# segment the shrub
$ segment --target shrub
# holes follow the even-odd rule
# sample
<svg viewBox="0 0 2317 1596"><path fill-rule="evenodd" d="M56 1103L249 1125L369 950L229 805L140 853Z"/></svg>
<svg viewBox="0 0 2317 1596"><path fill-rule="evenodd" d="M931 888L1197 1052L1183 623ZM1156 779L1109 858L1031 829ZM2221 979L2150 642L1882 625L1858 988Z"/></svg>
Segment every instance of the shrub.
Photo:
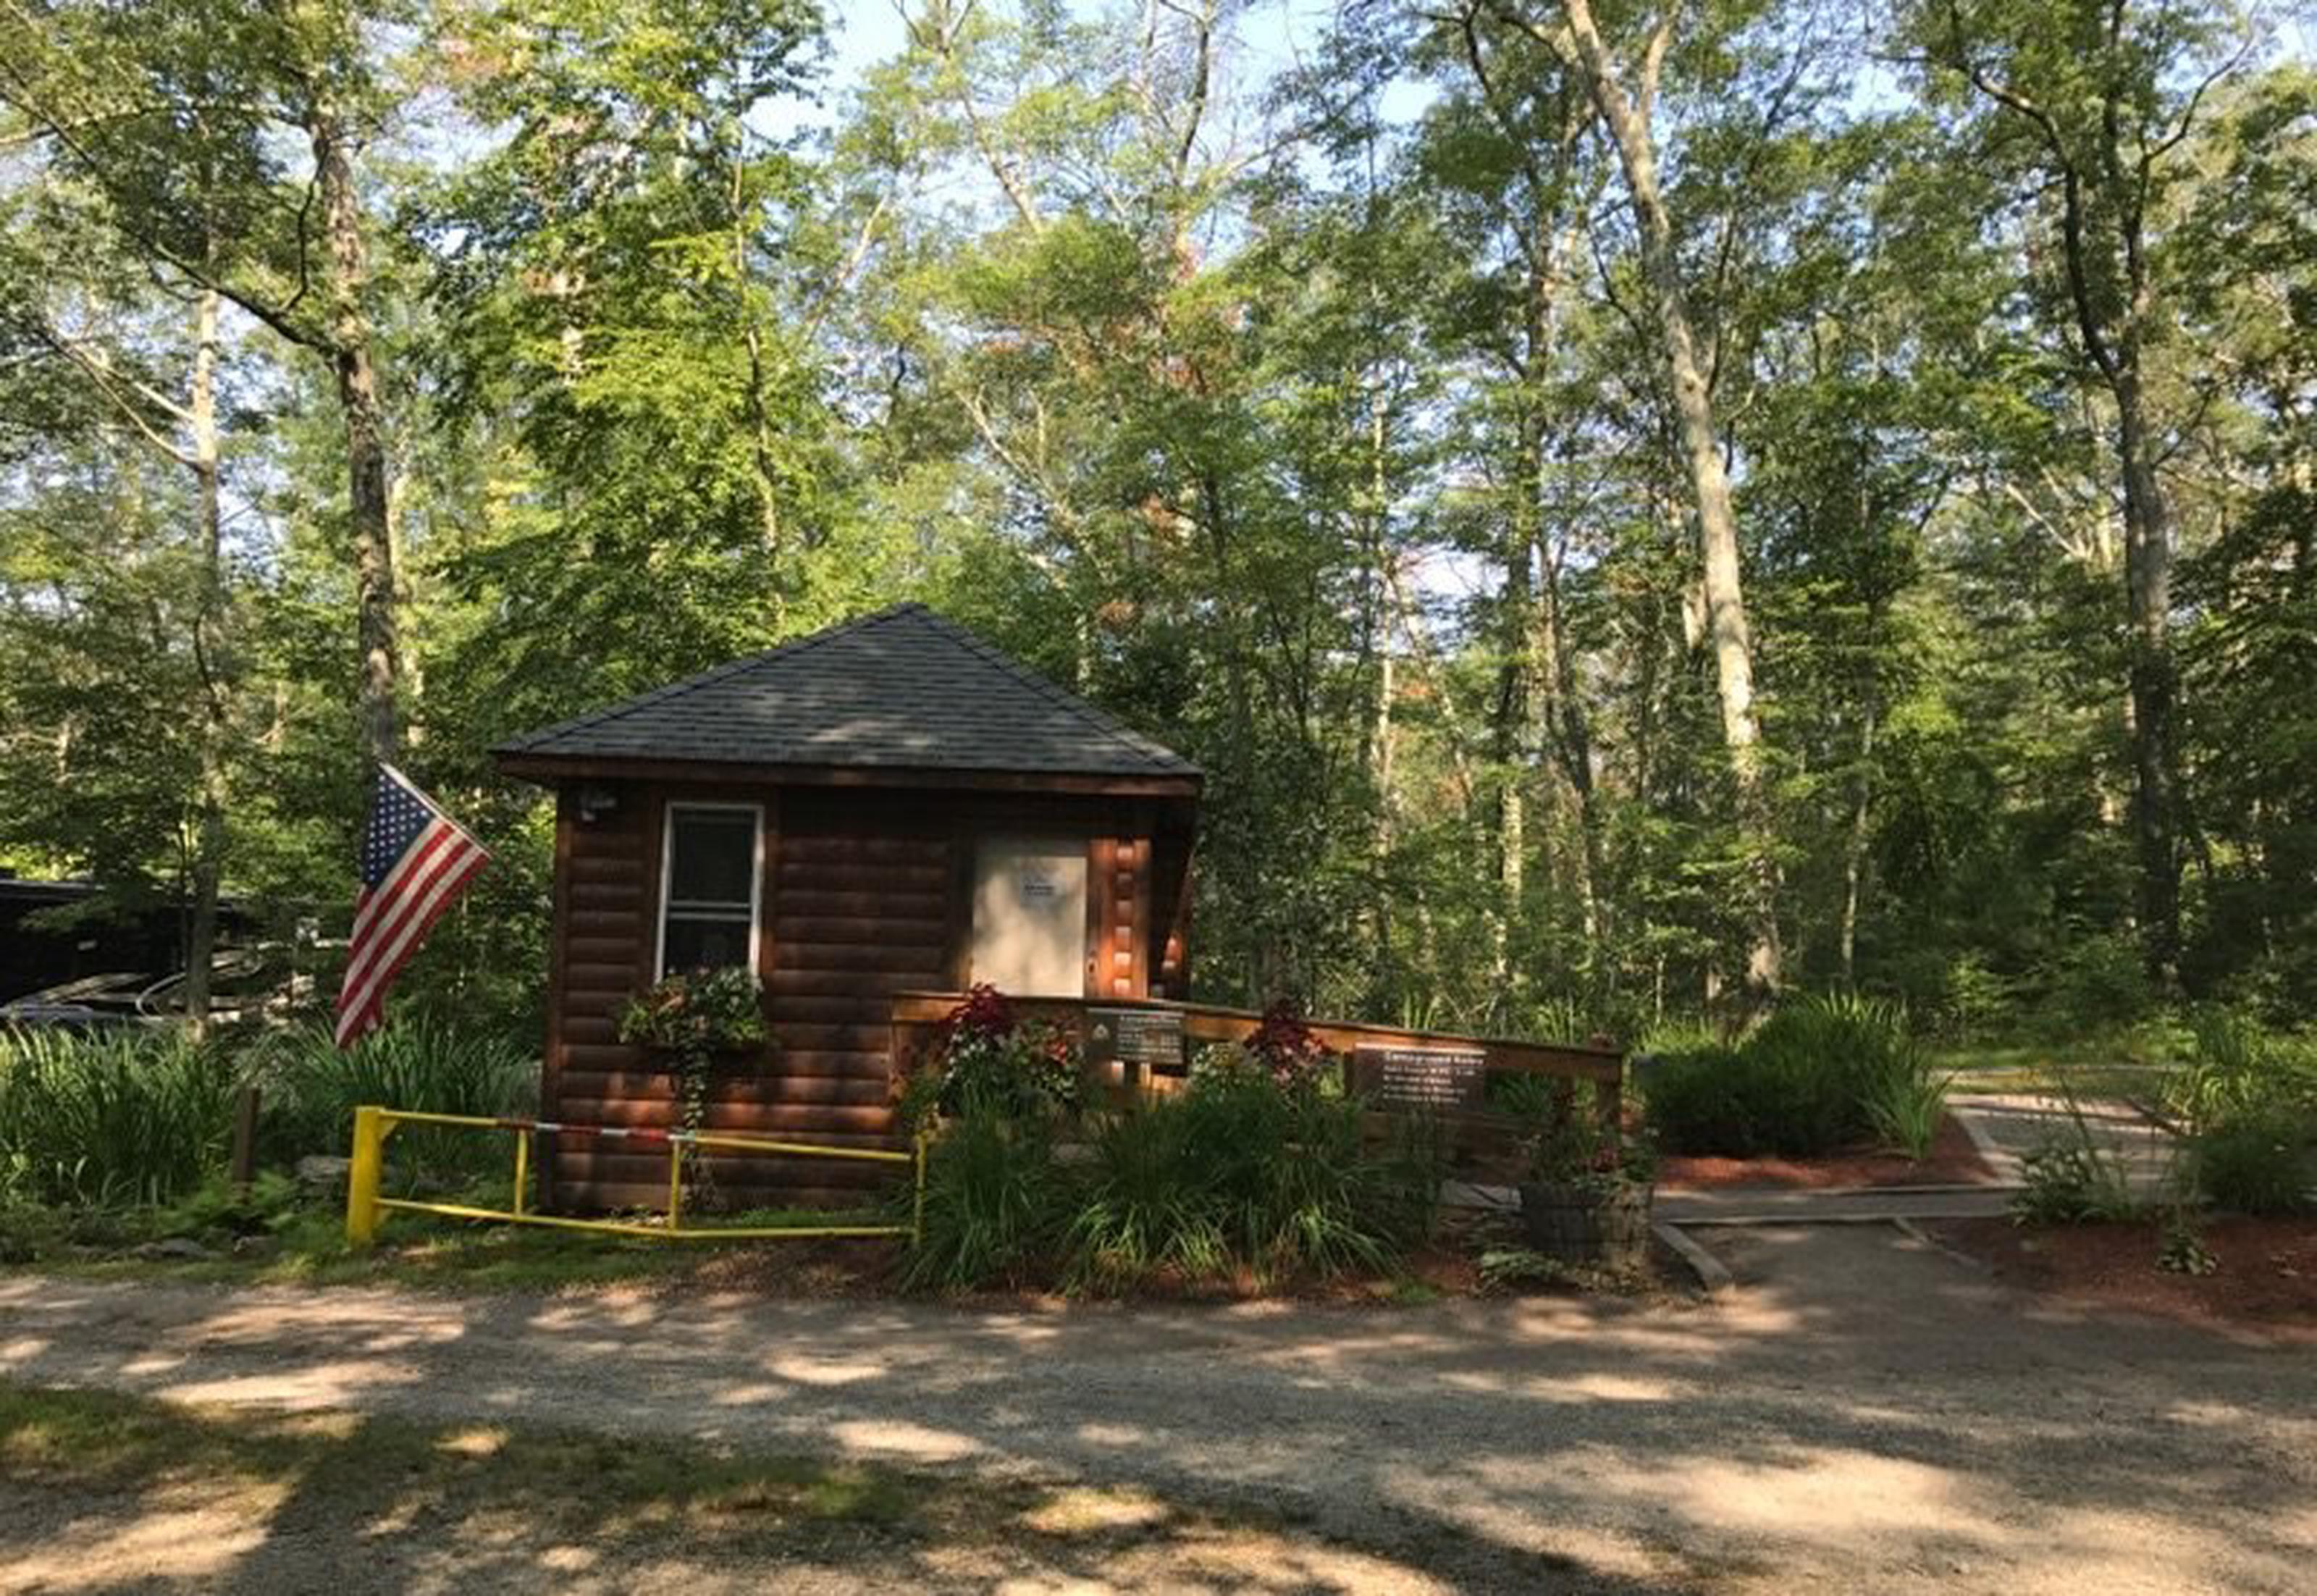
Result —
<svg viewBox="0 0 2317 1596"><path fill-rule="evenodd" d="M1765 1151L1764 1134L1748 1079L1746 1061L1735 1047L1710 1041L1653 1054L1635 1074L1649 1121L1666 1147L1683 1153L1717 1152L1743 1158Z"/></svg>
<svg viewBox="0 0 2317 1596"><path fill-rule="evenodd" d="M2197 1012L2190 1025L2187 1064L2167 1080L2166 1105L2195 1129L2214 1125L2232 1117L2280 1107L2317 1115L2317 1038L2273 1031L2243 1011L2214 1008Z"/></svg>
<svg viewBox="0 0 2317 1596"><path fill-rule="evenodd" d="M1183 1093L1139 1106L1106 1122L1098 1135L1067 1230L1069 1278L1078 1287L1114 1290L1169 1271L1193 1280L1242 1267L1259 1278L1388 1266L1397 1237L1420 1233L1429 1224L1438 1179L1436 1150L1413 1132L1386 1158L1371 1157L1364 1146L1358 1103L1323 1092L1311 1077L1285 1080L1248 1058L1233 1066L1212 1060Z"/></svg>
<svg viewBox="0 0 2317 1596"><path fill-rule="evenodd" d="M1643 1071L1640 1085L1650 1118L1664 1145L1677 1152L1744 1157L1769 1153L1811 1157L1884 1134L1912 1151L1902 1132L1919 1131L1926 1150L1944 1101L1944 1089L1929 1083L1928 1060L1910 1034L1902 1009L1879 1000L1840 994L1802 999L1781 1009L1734 1046L1703 1035L1680 1038Z"/></svg>
<svg viewBox="0 0 2317 1596"><path fill-rule="evenodd" d="M2317 1118L2290 1105L2271 1103L2241 1111L2197 1132L2189 1144L2189 1167L2197 1188L2217 1206L2248 1215L2295 1214L2317 1206Z"/></svg>
<svg viewBox="0 0 2317 1596"><path fill-rule="evenodd" d="M2063 1134L2047 1140L2023 1159L2023 1185L2009 1204L2014 1223L2043 1224L2106 1222L2132 1217L2140 1208L2124 1173L2112 1156L2089 1139L2071 1137Z"/></svg>
<svg viewBox="0 0 2317 1596"><path fill-rule="evenodd" d="M268 1152L286 1161L308 1153L343 1154L349 1146L355 1107L379 1105L414 1111L495 1117L527 1115L537 1102L538 1066L532 1055L505 1037L431 1018L407 1016L340 1051L327 1027L317 1024L281 1033L254 1050L250 1073L264 1090ZM439 1184L503 1169L509 1156L505 1138L474 1130L408 1125L395 1131L388 1167L398 1180Z"/></svg>
<svg viewBox="0 0 2317 1596"><path fill-rule="evenodd" d="M927 1152L921 1234L903 1269L905 1286L956 1290L996 1283L1019 1283L1052 1252L1066 1223L1066 1192L1043 1118L1014 1119L984 1105L972 1107L947 1122Z"/></svg>
<svg viewBox="0 0 2317 1596"><path fill-rule="evenodd" d="M0 1030L0 1197L46 1204L160 1203L193 1189L222 1165L230 1142L236 1076L220 1046L196 1043L177 1032L103 1036Z"/></svg>
<svg viewBox="0 0 2317 1596"><path fill-rule="evenodd" d="M1093 1159L1065 1235L1069 1282L1075 1287L1104 1290L1128 1288L1155 1275L1173 1270L1191 1278L1218 1273L1228 1264L1229 1250L1215 1216L1213 1194L1202 1188L1194 1137L1196 1128L1186 1098L1176 1097L1142 1103L1108 1120L1096 1134Z"/></svg>

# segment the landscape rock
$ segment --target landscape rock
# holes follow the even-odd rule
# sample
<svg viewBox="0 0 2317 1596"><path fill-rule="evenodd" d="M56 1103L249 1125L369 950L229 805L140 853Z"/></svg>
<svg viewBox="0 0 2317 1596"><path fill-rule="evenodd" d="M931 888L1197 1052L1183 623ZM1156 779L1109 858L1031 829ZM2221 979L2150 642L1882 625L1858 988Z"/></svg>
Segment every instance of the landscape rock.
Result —
<svg viewBox="0 0 2317 1596"><path fill-rule="evenodd" d="M196 1241L183 1237L173 1237L143 1242L133 1250L138 1258L152 1260L197 1260L211 1259L215 1256L211 1250Z"/></svg>

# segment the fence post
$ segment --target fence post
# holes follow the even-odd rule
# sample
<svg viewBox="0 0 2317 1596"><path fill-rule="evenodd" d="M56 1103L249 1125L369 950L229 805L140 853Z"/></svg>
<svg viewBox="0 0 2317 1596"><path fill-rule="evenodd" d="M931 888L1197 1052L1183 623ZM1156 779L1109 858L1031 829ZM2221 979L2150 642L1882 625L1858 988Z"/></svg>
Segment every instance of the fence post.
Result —
<svg viewBox="0 0 2317 1596"><path fill-rule="evenodd" d="M921 1125L915 1137L914 1193L911 1239L913 1248L921 1246L926 1184L926 1162L928 1132Z"/></svg>
<svg viewBox="0 0 2317 1596"><path fill-rule="evenodd" d="M374 1240L380 1215L377 1204L382 1180L383 1149L386 1129L385 1111L381 1107L366 1106L356 1107L347 1187L346 1238L349 1246L366 1247Z"/></svg>
<svg viewBox="0 0 2317 1596"><path fill-rule="evenodd" d="M246 1083L237 1090L231 1151L230 1178L237 1197L246 1201L254 1178L255 1161L255 1146L260 1110L260 1089Z"/></svg>

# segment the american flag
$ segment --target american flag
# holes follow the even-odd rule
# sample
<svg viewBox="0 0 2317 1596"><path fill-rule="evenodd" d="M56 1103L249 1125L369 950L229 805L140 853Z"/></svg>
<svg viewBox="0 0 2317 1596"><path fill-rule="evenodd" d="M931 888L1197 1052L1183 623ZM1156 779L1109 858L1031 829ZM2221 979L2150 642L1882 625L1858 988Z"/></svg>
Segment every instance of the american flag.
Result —
<svg viewBox="0 0 2317 1596"><path fill-rule="evenodd" d="M362 887L357 896L347 968L336 1005L335 1044L344 1048L382 1022L384 997L392 981L430 928L488 857L487 851L398 770L381 763L374 802L361 849Z"/></svg>

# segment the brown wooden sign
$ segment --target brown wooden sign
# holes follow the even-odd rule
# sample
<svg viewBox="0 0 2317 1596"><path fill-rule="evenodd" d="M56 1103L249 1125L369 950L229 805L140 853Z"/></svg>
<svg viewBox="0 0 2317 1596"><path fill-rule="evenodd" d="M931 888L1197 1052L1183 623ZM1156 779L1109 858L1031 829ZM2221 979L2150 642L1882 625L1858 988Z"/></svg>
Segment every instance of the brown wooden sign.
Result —
<svg viewBox="0 0 2317 1596"><path fill-rule="evenodd" d="M1351 1054L1350 1087L1379 1107L1397 1109L1478 1110L1485 1107L1487 1054L1479 1048L1361 1045Z"/></svg>
<svg viewBox="0 0 2317 1596"><path fill-rule="evenodd" d="M1089 1063L1123 1063L1169 1070L1181 1069L1185 1059L1185 1034L1181 1011L1096 1008L1087 1010L1084 1052Z"/></svg>

